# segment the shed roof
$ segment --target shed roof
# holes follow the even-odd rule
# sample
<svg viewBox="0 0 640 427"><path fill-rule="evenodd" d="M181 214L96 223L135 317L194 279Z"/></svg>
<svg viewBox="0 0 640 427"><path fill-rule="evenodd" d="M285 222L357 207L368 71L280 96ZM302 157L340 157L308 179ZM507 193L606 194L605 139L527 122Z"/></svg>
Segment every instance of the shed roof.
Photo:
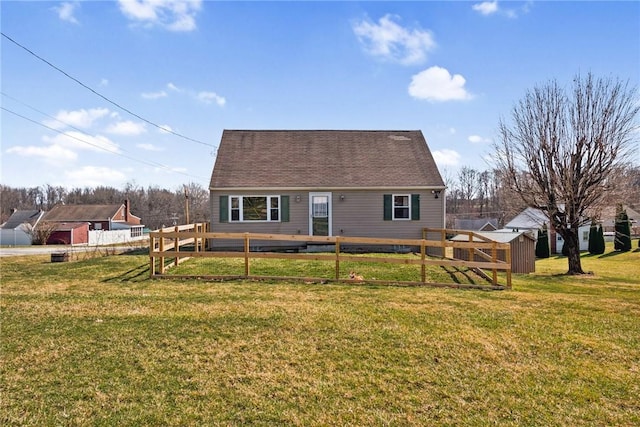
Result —
<svg viewBox="0 0 640 427"><path fill-rule="evenodd" d="M121 204L109 204L107 205L58 205L51 209L46 215L44 219L47 221L64 222L107 221L114 216L123 205Z"/></svg>
<svg viewBox="0 0 640 427"><path fill-rule="evenodd" d="M61 223L57 223L54 227L53 231L69 231L86 226L89 224L86 222L63 222Z"/></svg>
<svg viewBox="0 0 640 427"><path fill-rule="evenodd" d="M529 233L525 232L497 231L488 231L484 232L478 231L474 233L492 241L500 243L509 243L518 238L522 235L532 240L535 240ZM464 234L458 234L449 240L456 241L469 241L468 235ZM478 242L482 241L482 240L474 236L472 241Z"/></svg>
<svg viewBox="0 0 640 427"><path fill-rule="evenodd" d="M35 225L44 213L43 211L39 210L15 210L5 223L0 227L3 229L15 229L21 225L26 223L31 225Z"/></svg>
<svg viewBox="0 0 640 427"><path fill-rule="evenodd" d="M210 183L210 189L235 188L357 188L401 187L444 188L444 183L421 131L367 131L345 130L225 130L222 136Z"/></svg>

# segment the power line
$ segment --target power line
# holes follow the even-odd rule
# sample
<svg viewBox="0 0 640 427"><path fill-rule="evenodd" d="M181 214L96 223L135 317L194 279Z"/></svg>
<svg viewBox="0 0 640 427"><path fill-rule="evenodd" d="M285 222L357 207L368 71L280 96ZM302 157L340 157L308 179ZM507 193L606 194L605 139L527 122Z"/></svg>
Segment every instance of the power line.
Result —
<svg viewBox="0 0 640 427"><path fill-rule="evenodd" d="M155 127L163 131L174 135L189 141L210 147L217 148L217 146L189 137L157 124L133 112L125 107L103 95L50 62L23 45L14 40L3 32L0 32L1 35L14 44L62 74L106 101L120 109L150 125Z"/></svg>
<svg viewBox="0 0 640 427"><path fill-rule="evenodd" d="M129 155L114 151L108 149L99 145L90 142L83 139L46 125L2 106L0 106L0 109L32 123L68 137L106 152L120 156L128 159L137 162L150 166L162 168L170 172L201 180L205 178L174 170L168 166L155 162L138 159ZM85 133L83 130L79 132ZM65 123L60 121L61 123Z"/></svg>

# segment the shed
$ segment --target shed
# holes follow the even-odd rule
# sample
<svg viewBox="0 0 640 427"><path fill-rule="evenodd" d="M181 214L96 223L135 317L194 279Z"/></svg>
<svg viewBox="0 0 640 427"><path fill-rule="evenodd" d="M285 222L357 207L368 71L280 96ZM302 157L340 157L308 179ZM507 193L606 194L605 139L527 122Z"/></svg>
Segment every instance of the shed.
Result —
<svg viewBox="0 0 640 427"><path fill-rule="evenodd" d="M483 237L487 241L502 243L509 243L511 251L511 267L513 273L528 273L535 272L535 239L530 233L524 232L500 231L490 231L488 232L475 232L480 238L474 236L473 241L481 242ZM469 250L460 248L454 248L454 258L469 261ZM469 241L469 236L464 234L459 234L450 239L453 241ZM498 251L498 258L502 261L506 261L506 253L503 251ZM485 259L475 254L473 261L486 261Z"/></svg>
<svg viewBox="0 0 640 427"><path fill-rule="evenodd" d="M57 223L53 231L47 240L47 245L53 245L58 244L69 245L88 244L89 238L89 222L70 222L68 223Z"/></svg>

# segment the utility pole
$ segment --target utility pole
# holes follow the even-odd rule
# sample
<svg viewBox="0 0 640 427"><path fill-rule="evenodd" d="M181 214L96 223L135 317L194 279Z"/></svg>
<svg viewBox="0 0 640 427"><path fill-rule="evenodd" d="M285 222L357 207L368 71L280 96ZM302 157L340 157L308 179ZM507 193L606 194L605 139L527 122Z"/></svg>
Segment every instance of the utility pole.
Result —
<svg viewBox="0 0 640 427"><path fill-rule="evenodd" d="M189 193L188 188L185 184L184 186L185 206L185 224L190 224L189 211Z"/></svg>

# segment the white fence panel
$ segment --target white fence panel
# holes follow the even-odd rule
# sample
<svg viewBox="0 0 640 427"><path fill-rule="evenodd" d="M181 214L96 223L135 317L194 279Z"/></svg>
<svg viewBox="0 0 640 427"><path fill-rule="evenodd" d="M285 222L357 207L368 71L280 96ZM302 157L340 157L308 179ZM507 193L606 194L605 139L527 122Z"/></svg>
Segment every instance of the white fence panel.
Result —
<svg viewBox="0 0 640 427"><path fill-rule="evenodd" d="M148 239L148 235L144 235L135 237L131 237L131 231L127 229L128 230L93 230L89 231L89 240L88 245L93 246L125 243L144 240Z"/></svg>
<svg viewBox="0 0 640 427"><path fill-rule="evenodd" d="M27 233L21 230L15 229L0 229L0 245L19 246L28 245L32 244L31 236Z"/></svg>

